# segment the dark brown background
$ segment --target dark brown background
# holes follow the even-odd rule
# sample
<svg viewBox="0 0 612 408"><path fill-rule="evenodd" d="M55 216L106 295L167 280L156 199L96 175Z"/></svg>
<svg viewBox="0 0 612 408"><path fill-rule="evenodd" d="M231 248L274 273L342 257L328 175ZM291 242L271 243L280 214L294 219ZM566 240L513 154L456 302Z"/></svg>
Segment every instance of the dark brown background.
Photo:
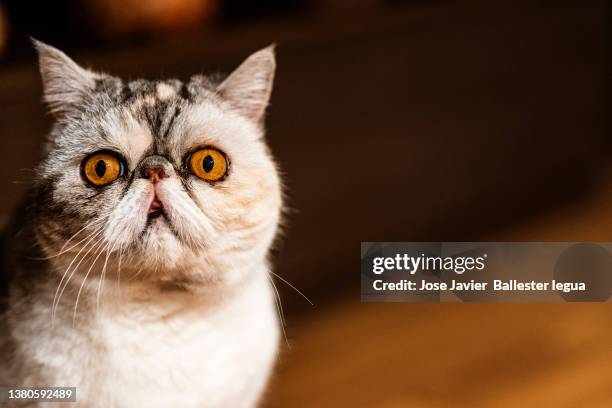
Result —
<svg viewBox="0 0 612 408"><path fill-rule="evenodd" d="M609 406L612 402L612 309L607 305L577 305L359 304L359 241L494 240L611 241L612 232L609 114L610 76L609 9L604 1L360 1L262 2L260 8L237 1L222 2L195 26L109 33L79 19L81 10L71 2L58 2L71 11L63 17L72 24L46 26L44 21L34 21L11 2L5 2L9 20L15 16L0 70L0 172L3 191L0 208L5 215L23 194L50 122L40 101L40 85L28 34L62 47L80 63L129 77L186 76L195 72L234 68L249 53L274 41L278 44L278 75L269 115L269 142L282 167L287 186L289 213L285 237L274 252L276 272L293 283L316 303L313 307L280 281L290 347L283 352L276 380L269 389L269 406L421 406L426 407L485 406Z"/></svg>

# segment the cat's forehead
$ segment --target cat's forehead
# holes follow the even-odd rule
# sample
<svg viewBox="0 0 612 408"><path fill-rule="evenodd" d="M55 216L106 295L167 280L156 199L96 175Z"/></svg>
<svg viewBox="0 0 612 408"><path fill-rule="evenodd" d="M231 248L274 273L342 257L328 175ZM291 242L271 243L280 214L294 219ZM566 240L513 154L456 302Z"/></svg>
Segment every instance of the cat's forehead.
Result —
<svg viewBox="0 0 612 408"><path fill-rule="evenodd" d="M107 97L110 97L113 102L121 105L138 104L146 100L156 102L174 100L194 101L214 95L218 83L218 79L199 75L192 76L189 80L185 81L177 79L155 80L140 79L128 81L116 77L103 75L95 79L94 94L102 94Z"/></svg>
<svg viewBox="0 0 612 408"><path fill-rule="evenodd" d="M94 97L91 103L102 109L93 108L91 112L99 112L100 136L130 155L141 155L145 150L164 151L181 150L185 137L181 137L190 123L199 122L193 115L200 116L207 111L215 110L219 102L214 90L214 85L207 77L195 76L186 82L175 79L163 80L143 80L125 81L112 77L103 77L96 80ZM104 109L104 105L109 105L112 109Z"/></svg>
<svg viewBox="0 0 612 408"><path fill-rule="evenodd" d="M227 153L238 152L242 153L251 149L261 150L260 131L256 124L237 113L217 90L218 79L197 75L184 82L177 79L155 80L140 79L129 81L110 76L98 76L92 93L83 102L83 112L58 129L58 135L54 138L56 151L69 154L61 157L71 158L76 162L97 151L106 150L114 151L125 157L131 168L149 154L162 155L178 165L193 150L202 146L213 146Z"/></svg>

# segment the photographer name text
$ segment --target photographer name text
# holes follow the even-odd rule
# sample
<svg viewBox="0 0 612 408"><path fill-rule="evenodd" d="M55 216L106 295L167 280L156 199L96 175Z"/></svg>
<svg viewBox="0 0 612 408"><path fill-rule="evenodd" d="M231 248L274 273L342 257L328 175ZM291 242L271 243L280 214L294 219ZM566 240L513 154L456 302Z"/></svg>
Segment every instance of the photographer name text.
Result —
<svg viewBox="0 0 612 408"><path fill-rule="evenodd" d="M423 292L440 291L484 291L488 290L499 291L560 291L568 293L574 291L586 291L586 284L583 282L563 282L552 280L547 282L527 281L510 280L506 281L500 280L493 280L493 282L487 282L471 280L467 282L452 280L449 282L422 280L418 283L414 281L403 279L396 282L387 282L380 280L373 280L373 289L377 291L419 291Z"/></svg>

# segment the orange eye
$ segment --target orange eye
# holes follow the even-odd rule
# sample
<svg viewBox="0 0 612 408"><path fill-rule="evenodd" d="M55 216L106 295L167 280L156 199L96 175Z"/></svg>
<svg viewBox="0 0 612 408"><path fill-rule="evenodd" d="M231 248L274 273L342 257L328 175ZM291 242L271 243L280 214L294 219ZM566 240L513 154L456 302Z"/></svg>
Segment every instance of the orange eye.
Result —
<svg viewBox="0 0 612 408"><path fill-rule="evenodd" d="M107 153L98 153L88 157L83 163L82 168L82 172L85 179L92 184L99 187L107 185L111 183L124 174L124 164L119 159L112 155Z"/></svg>
<svg viewBox="0 0 612 408"><path fill-rule="evenodd" d="M204 148L191 154L188 165L191 172L198 177L204 180L212 182L221 180L228 174L229 168L229 161L225 155L225 154L218 150L211 148Z"/></svg>

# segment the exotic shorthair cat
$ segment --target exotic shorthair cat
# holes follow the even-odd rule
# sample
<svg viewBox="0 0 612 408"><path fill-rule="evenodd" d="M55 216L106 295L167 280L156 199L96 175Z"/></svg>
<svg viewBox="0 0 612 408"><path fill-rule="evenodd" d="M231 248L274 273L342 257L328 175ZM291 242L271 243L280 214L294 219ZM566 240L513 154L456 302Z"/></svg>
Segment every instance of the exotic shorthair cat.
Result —
<svg viewBox="0 0 612 408"><path fill-rule="evenodd" d="M21 218L4 233L0 330L0 386L37 387L76 387L77 403L66 403L70 407L252 407L258 403L272 369L278 347L279 331L267 254L278 228L282 204L279 176L263 136L263 117L270 96L275 69L275 56L272 46L254 53L224 81L194 75L188 82L139 80L127 82L112 76L85 70L56 48L36 41L45 97L55 119L43 160L37 169L32 195Z"/></svg>

